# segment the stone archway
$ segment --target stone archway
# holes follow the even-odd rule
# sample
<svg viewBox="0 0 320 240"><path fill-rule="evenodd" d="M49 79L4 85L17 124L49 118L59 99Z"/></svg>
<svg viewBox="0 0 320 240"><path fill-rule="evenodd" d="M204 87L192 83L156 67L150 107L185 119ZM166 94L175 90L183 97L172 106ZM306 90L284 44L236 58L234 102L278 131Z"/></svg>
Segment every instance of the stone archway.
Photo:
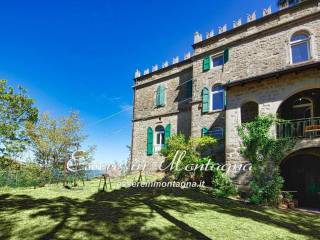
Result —
<svg viewBox="0 0 320 240"><path fill-rule="evenodd" d="M292 191L294 197L298 202L299 207L316 208L320 209L320 147L312 148L302 149L291 154L283 160L280 166L281 174L284 179L284 184L283 191Z"/></svg>

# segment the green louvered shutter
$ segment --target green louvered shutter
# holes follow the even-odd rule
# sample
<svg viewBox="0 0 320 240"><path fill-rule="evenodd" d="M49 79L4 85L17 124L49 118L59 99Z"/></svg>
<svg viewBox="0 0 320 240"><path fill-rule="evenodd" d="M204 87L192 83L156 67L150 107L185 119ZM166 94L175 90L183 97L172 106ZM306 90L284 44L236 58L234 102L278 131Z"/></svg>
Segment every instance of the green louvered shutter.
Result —
<svg viewBox="0 0 320 240"><path fill-rule="evenodd" d="M165 149L167 149L167 142L170 137L171 133L171 124L168 124L165 128L165 147L164 145Z"/></svg>
<svg viewBox="0 0 320 240"><path fill-rule="evenodd" d="M210 68L210 57L205 57L203 60L203 72L208 71Z"/></svg>
<svg viewBox="0 0 320 240"><path fill-rule="evenodd" d="M224 51L224 63L227 63L229 60L229 50L227 47Z"/></svg>
<svg viewBox="0 0 320 240"><path fill-rule="evenodd" d="M202 128L201 130L201 134L202 138L203 136L207 136L208 134L208 129L206 128Z"/></svg>
<svg viewBox="0 0 320 240"><path fill-rule="evenodd" d="M153 131L151 127L149 127L147 131L147 155L149 156L153 155Z"/></svg>
<svg viewBox="0 0 320 240"><path fill-rule="evenodd" d="M207 113L209 110L209 90L206 88L205 87L202 91L202 113Z"/></svg>
<svg viewBox="0 0 320 240"><path fill-rule="evenodd" d="M158 86L157 90L156 91L156 99L155 103L157 107L160 106L160 96L161 86Z"/></svg>
<svg viewBox="0 0 320 240"><path fill-rule="evenodd" d="M160 91L159 96L160 94L159 99L159 106L165 106L165 87L161 85L160 87Z"/></svg>

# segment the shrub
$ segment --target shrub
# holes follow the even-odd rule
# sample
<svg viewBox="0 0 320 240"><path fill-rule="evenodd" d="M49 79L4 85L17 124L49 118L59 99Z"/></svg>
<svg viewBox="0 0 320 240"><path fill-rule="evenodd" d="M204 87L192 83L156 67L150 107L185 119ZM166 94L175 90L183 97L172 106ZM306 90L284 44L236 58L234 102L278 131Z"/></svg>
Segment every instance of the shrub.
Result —
<svg viewBox="0 0 320 240"><path fill-rule="evenodd" d="M213 185L213 194L219 197L226 197L237 194L237 190L234 185L230 178L221 170L216 168L214 168L213 173L212 185Z"/></svg>
<svg viewBox="0 0 320 240"><path fill-rule="evenodd" d="M173 168L171 172L167 171L168 174L173 174L177 180L188 178L201 178L203 173L198 170L192 171L186 171L184 167L193 165L200 164L204 161L200 156L211 147L217 143L216 139L212 138L213 137L193 138L187 140L183 134L177 134L179 135L174 135L168 140L167 144L167 148L162 150L161 154L165 156L166 158L164 165L168 166L173 163L173 161L177 160L177 153L181 153L184 152L185 154L179 163L179 168Z"/></svg>

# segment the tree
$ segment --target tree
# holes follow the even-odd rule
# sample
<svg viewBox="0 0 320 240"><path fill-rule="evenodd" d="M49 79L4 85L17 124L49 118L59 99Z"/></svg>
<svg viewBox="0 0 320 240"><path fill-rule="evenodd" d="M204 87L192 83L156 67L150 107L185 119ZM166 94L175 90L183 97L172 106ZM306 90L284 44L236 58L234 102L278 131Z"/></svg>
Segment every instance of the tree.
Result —
<svg viewBox="0 0 320 240"><path fill-rule="evenodd" d="M38 110L34 106L34 100L28 97L25 89L19 86L16 92L13 87L7 85L6 80L1 80L0 83L0 157L1 165L3 165L2 163L6 162L5 165L10 165L10 162L15 162L14 159L21 153L25 150L30 140L28 135L26 131L26 124L29 123L33 124L36 123L38 116Z"/></svg>
<svg viewBox="0 0 320 240"><path fill-rule="evenodd" d="M81 146L81 144L86 137L82 133L82 125L78 114L72 111L69 116L58 119L50 119L47 113L42 114L39 120L36 124L28 124L28 133L32 141L32 147L35 157L36 162L46 168L49 167L55 167L62 168L64 161L70 159L72 153L79 149Z"/></svg>

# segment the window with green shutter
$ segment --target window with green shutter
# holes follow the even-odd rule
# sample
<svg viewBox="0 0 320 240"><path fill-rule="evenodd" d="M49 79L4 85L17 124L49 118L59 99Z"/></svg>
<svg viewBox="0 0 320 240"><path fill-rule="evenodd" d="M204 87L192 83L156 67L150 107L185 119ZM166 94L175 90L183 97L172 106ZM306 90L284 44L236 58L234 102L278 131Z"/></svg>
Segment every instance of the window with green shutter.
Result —
<svg viewBox="0 0 320 240"><path fill-rule="evenodd" d="M207 128L202 128L201 131L201 137L207 136L209 131L208 130Z"/></svg>
<svg viewBox="0 0 320 240"><path fill-rule="evenodd" d="M153 130L150 126L147 130L147 155L149 156L153 155Z"/></svg>
<svg viewBox="0 0 320 240"><path fill-rule="evenodd" d="M156 92L156 106L158 107L165 106L165 87L163 85L159 85Z"/></svg>
<svg viewBox="0 0 320 240"><path fill-rule="evenodd" d="M169 137L170 139L171 131L171 124L168 124L165 128L165 143L164 147L166 150L167 146L167 144Z"/></svg>
<svg viewBox="0 0 320 240"><path fill-rule="evenodd" d="M229 50L227 47L224 51L224 55L223 53L224 57L224 64L228 62L229 60Z"/></svg>
<svg viewBox="0 0 320 240"><path fill-rule="evenodd" d="M203 70L204 72L210 70L210 57L208 56L207 58L206 56L203 60Z"/></svg>
<svg viewBox="0 0 320 240"><path fill-rule="evenodd" d="M202 91L202 113L207 113L209 110L209 90L206 88L205 87Z"/></svg>

